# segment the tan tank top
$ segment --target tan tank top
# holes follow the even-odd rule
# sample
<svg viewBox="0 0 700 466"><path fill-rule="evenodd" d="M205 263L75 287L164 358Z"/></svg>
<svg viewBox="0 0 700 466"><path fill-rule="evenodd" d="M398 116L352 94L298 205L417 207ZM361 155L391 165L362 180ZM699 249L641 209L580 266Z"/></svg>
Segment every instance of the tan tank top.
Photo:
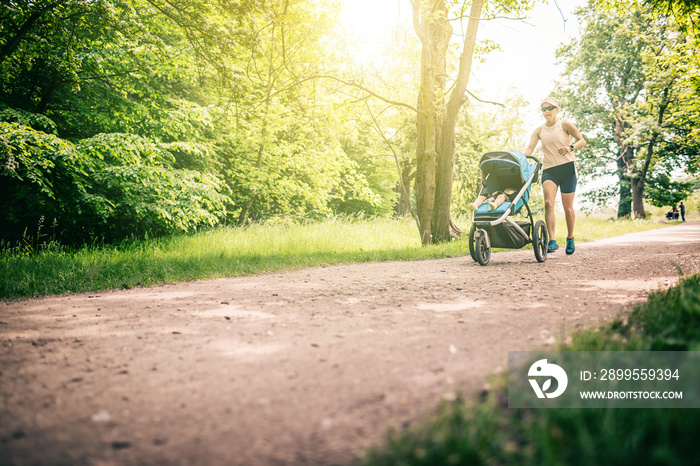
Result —
<svg viewBox="0 0 700 466"><path fill-rule="evenodd" d="M550 128L545 124L541 127L539 137L542 144L542 150L544 154L543 161L543 168L546 169L556 166L575 161L573 154L569 153L565 155L560 155L558 151L562 147L567 147L571 145L572 139L562 128L561 120L559 120Z"/></svg>

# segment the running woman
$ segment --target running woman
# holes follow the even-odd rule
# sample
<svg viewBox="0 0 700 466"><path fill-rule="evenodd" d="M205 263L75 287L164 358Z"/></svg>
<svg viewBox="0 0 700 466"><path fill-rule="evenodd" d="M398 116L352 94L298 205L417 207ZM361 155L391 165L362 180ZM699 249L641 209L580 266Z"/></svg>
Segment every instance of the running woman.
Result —
<svg viewBox="0 0 700 466"><path fill-rule="evenodd" d="M566 254L573 254L575 250L574 239L575 212L573 207L577 181L575 151L586 147L587 143L575 125L567 121L559 120L557 114L560 107L555 98L547 97L541 104L541 110L545 119L545 124L535 129L533 133L529 144L523 153L527 156L532 154L540 141L542 142L541 148L544 155L543 162L542 184L545 203L545 221L549 235L548 252L555 252L559 247L555 239L555 233L556 221L554 208L557 191L561 190L561 199L565 215L567 227Z"/></svg>

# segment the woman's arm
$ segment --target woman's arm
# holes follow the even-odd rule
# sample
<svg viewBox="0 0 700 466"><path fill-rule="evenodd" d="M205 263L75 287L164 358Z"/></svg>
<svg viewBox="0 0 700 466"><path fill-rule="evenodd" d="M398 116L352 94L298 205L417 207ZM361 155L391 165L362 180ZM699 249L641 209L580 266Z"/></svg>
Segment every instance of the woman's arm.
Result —
<svg viewBox="0 0 700 466"><path fill-rule="evenodd" d="M530 141L527 147L523 153L526 156L532 155L539 141L539 135L540 127L538 127L532 134Z"/></svg>
<svg viewBox="0 0 700 466"><path fill-rule="evenodd" d="M587 145L587 143L575 125L567 121L562 121L562 129L570 136L576 141L573 145L573 149L577 150L581 149Z"/></svg>

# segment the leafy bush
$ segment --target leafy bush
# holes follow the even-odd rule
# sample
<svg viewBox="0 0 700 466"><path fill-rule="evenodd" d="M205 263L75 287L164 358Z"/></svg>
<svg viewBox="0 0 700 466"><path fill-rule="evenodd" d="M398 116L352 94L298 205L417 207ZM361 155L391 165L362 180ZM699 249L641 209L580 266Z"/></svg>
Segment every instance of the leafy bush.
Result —
<svg viewBox="0 0 700 466"><path fill-rule="evenodd" d="M55 223L58 239L66 243L82 243L96 238L111 241L130 236L156 235L194 231L201 226L215 226L225 215L225 207L229 199L222 193L225 188L217 177L190 170L178 170L173 167L175 159L169 152L148 139L128 134L101 134L74 145L57 137L14 123L0 123L0 204L0 211L3 240L13 242L27 236L27 229L32 230L44 222Z"/></svg>
<svg viewBox="0 0 700 466"><path fill-rule="evenodd" d="M0 223L3 239L14 241L27 236L26 229L32 230L45 220L61 219L61 228L72 230L79 228L79 218L91 208L91 201L86 192L88 159L75 149L74 145L57 137L14 123L0 123Z"/></svg>
<svg viewBox="0 0 700 466"><path fill-rule="evenodd" d="M200 226L215 226L226 213L225 206L228 198L220 193L223 188L219 180L215 176L187 170L174 170L169 168L140 165L125 165L105 168L94 174L94 183L93 188L97 194L108 202L107 219L101 231L102 235L111 240L130 236L161 235L178 232L193 232Z"/></svg>
<svg viewBox="0 0 700 466"><path fill-rule="evenodd" d="M13 123L17 123L23 126L27 126L46 133L53 134L57 134L57 126L54 121L47 117L46 116L4 106L0 106L0 122Z"/></svg>
<svg viewBox="0 0 700 466"><path fill-rule="evenodd" d="M230 154L229 167L224 171L233 202L237 209L232 212L242 224L246 218L250 220L262 220L281 215L290 215L316 219L333 216L343 204L352 200L370 206L378 205L380 199L370 188L364 175L358 172L357 166L337 145L325 142L318 147L314 143L302 144L279 140L267 150L263 163L257 164L258 150L247 140L229 140L219 150L224 154Z"/></svg>
<svg viewBox="0 0 700 466"><path fill-rule="evenodd" d="M79 151L87 156L96 163L97 170L102 166L101 162L111 166L132 165L171 166L176 160L171 154L149 140L137 135L125 133L102 133L88 139L81 140L76 146Z"/></svg>

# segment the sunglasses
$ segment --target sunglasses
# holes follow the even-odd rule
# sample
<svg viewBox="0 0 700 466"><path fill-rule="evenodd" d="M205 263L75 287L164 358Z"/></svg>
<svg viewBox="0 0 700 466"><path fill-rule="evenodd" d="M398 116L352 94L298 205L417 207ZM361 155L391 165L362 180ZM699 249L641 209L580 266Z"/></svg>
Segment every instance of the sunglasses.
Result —
<svg viewBox="0 0 700 466"><path fill-rule="evenodd" d="M542 112L549 111L551 111L557 108L556 106L546 106L548 107L543 107L541 108Z"/></svg>

